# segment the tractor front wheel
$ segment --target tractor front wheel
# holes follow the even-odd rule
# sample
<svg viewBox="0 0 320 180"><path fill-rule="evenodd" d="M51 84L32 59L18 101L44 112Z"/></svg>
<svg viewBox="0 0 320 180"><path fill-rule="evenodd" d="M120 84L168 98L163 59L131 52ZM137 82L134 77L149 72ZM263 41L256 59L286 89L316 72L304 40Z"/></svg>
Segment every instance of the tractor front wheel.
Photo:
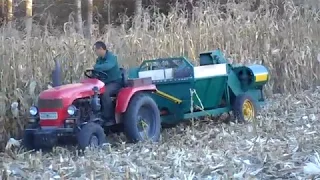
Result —
<svg viewBox="0 0 320 180"><path fill-rule="evenodd" d="M22 146L27 150L32 150L36 149L37 151L37 147L38 147L36 142L34 142L34 132L25 130L23 135L22 142ZM33 125L29 125L25 128L28 129L34 129L38 128L38 125L32 124Z"/></svg>
<svg viewBox="0 0 320 180"><path fill-rule="evenodd" d="M256 104L253 99L249 96L244 94L242 95L237 96L233 104L233 111L235 116L239 123L249 122L253 122L255 120L257 112L257 108Z"/></svg>
<svg viewBox="0 0 320 180"><path fill-rule="evenodd" d="M156 103L151 97L146 94L140 93L142 94L137 94L131 99L127 110L124 115L124 130L127 137L129 141L134 142L149 140L155 142L159 141L160 137L161 125L160 113Z"/></svg>
<svg viewBox="0 0 320 180"><path fill-rule="evenodd" d="M104 130L99 124L92 122L88 122L90 123L85 124L78 133L77 136L77 138L80 149L84 150L87 147L98 147L102 145L107 142L105 132L104 134Z"/></svg>

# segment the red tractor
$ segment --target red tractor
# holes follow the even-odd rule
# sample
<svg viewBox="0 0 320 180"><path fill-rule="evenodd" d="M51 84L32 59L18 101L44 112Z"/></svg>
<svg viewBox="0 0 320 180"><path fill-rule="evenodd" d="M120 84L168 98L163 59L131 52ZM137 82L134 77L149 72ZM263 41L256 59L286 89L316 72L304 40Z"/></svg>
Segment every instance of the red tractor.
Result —
<svg viewBox="0 0 320 180"><path fill-rule="evenodd" d="M259 107L265 103L263 88L269 79L269 73L266 67L259 65L232 65L225 58L220 50L200 53L200 66L195 66L184 57L161 58L143 61L141 65L129 69L130 79L126 79L126 72L122 68L122 88L113 95L114 106L110 109L106 104L105 84L100 80L108 78L107 74L92 70L84 71L87 78L75 84L60 85L59 79L58 65L53 76L54 88L46 90L40 94L37 106L30 107L30 116L29 125L25 131L23 143L28 149L39 148L46 146L51 147L65 140L69 144L72 139L76 140L82 150L89 145L98 146L106 142L105 132L114 131L120 127L130 141L135 142L148 139L154 141L158 141L160 136L161 124L171 126L183 121L187 121L192 118L197 118L209 115L216 116L232 111L239 122L253 122L257 114ZM114 115L111 119L103 119L107 115Z"/></svg>
<svg viewBox="0 0 320 180"><path fill-rule="evenodd" d="M117 94L113 95L114 109L109 111L114 114L114 121L107 121L101 117L101 109L105 107L102 100L100 104L101 95L105 92L105 84L99 80L102 77L106 78L107 74L93 70L86 70L84 74L87 78L82 80L78 83L63 85L57 85L50 89L44 91L39 95L38 104L30 108L30 114L29 123L24 133L23 144L27 149L31 149L50 148L60 143L65 142L69 144L74 139L82 150L89 146L99 146L107 142L105 133L120 126L126 135L129 141L135 142L146 139L150 139L153 141L158 141L160 137L160 132L161 122L160 115L156 102L147 94L155 91L156 87L152 82L151 78L140 78L127 80L125 70L121 68L123 81L123 87ZM56 78L57 72L58 68L56 68Z"/></svg>

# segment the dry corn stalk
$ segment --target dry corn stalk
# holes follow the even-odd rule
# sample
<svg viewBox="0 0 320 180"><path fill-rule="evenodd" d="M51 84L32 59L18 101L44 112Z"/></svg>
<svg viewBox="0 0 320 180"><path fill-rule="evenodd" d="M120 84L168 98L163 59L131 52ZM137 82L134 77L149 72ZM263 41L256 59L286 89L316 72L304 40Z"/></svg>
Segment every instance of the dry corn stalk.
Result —
<svg viewBox="0 0 320 180"><path fill-rule="evenodd" d="M12 8L13 3L12 0L7 0L7 17L8 23L12 23L11 22L13 18L13 6Z"/></svg>
<svg viewBox="0 0 320 180"><path fill-rule="evenodd" d="M30 37L32 29L32 18L33 12L32 14L33 4L33 0L26 0L26 28L27 36Z"/></svg>
<svg viewBox="0 0 320 180"><path fill-rule="evenodd" d="M319 51L319 31L320 27L315 11L305 11L302 15L292 3L284 2L286 7L283 19L273 14L274 10L267 5L266 1L261 1L261 8L267 14L259 14L255 12L248 13L241 5L227 4L234 17L227 17L222 21L220 14L213 10L219 8L214 4L207 2L205 6L195 7L192 13L192 23L189 23L184 6L174 6L167 16L155 13L144 13L141 22L143 26L139 29L126 29L129 21L127 17L123 17L122 22L123 26L117 27L108 27L105 33L100 36L92 36L92 40L103 40L112 45L111 50L117 54L120 63L125 66L139 64L141 60L162 57L186 55L197 65L199 52L220 48L225 52L227 57L232 57L234 63L244 62L249 63L255 62L249 59L262 59L265 65L270 69L271 79L265 91L269 94L283 92L287 93L315 87L320 83L319 77L320 69L318 57ZM15 102L18 98L25 102L22 106L26 109L35 101L39 91L47 88L51 78L47 72L51 72L53 65L53 58L57 52L63 57L61 64L64 72L63 80L78 80L82 75L84 69L93 65L95 57L92 51L92 43L77 34L73 34L54 36L41 36L30 38L29 40L23 39L19 32L13 35L6 35L15 31L13 28L1 32L0 37L0 78L0 114L10 114L9 102ZM14 135L17 130L11 120L7 120L5 126L7 127L5 133ZM8 1L8 12L12 13L12 1ZM74 28L69 21L71 33ZM17 89L21 89L19 93L13 93ZM9 119L13 117L9 116L4 118ZM8 13L8 18L13 19ZM26 121L21 118L21 122ZM37 88L33 87L37 84Z"/></svg>

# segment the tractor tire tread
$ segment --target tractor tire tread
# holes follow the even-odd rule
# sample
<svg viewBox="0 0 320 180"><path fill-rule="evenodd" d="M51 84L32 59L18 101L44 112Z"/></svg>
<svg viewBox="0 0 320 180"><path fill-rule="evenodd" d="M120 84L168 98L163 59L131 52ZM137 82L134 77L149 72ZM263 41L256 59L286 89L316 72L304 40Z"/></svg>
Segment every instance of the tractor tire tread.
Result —
<svg viewBox="0 0 320 180"><path fill-rule="evenodd" d="M78 133L77 136L78 144L80 148L81 149L83 150L90 145L90 139L92 135L96 135L99 141L99 146L107 142L106 136L103 128L99 124L92 122L88 122L90 123L85 124Z"/></svg>
<svg viewBox="0 0 320 180"><path fill-rule="evenodd" d="M158 142L160 138L161 130L161 122L160 113L158 109L158 107L154 100L148 95L144 93L136 93L131 99L128 106L127 110L124 114L124 131L128 140L131 142L136 142L141 140L138 130L137 125L137 117L136 119L138 110L139 112L139 107L140 107L144 104L146 104L151 107L154 111L156 119L152 122L155 123L155 131L151 134L155 135L151 138L153 142Z"/></svg>
<svg viewBox="0 0 320 180"><path fill-rule="evenodd" d="M33 149L37 150L38 149L37 146L36 142L34 142L33 133L31 132L24 131L22 139L22 147L23 147L27 150L35 150ZM34 129L38 127L39 126L33 125L27 125L26 129Z"/></svg>
<svg viewBox="0 0 320 180"><path fill-rule="evenodd" d="M232 107L234 114L235 118L237 119L239 123L245 123L246 121L242 112L242 108L244 101L248 99L250 101L251 101L254 107L254 111L255 117L258 109L257 106L255 102L250 96L245 94L240 94L242 95L238 95L235 100L232 106Z"/></svg>

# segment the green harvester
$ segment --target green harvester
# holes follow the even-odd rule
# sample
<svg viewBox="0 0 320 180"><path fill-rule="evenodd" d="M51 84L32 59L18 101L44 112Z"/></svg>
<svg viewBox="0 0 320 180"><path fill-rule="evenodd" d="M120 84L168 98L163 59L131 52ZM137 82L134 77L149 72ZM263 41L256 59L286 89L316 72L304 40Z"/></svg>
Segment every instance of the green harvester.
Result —
<svg viewBox="0 0 320 180"><path fill-rule="evenodd" d="M256 64L251 66L230 64L219 49L207 52L200 53L200 66L194 66L189 60L184 57L161 58L157 59L143 61L140 67L129 68L128 79L145 78L151 78L158 90L149 94L154 100L158 106L161 116L161 120L163 124L176 124L182 121L205 116L217 116L232 111L239 122L251 122L256 116L258 108L265 102L263 91L263 86L269 81L269 73L265 66Z"/></svg>

